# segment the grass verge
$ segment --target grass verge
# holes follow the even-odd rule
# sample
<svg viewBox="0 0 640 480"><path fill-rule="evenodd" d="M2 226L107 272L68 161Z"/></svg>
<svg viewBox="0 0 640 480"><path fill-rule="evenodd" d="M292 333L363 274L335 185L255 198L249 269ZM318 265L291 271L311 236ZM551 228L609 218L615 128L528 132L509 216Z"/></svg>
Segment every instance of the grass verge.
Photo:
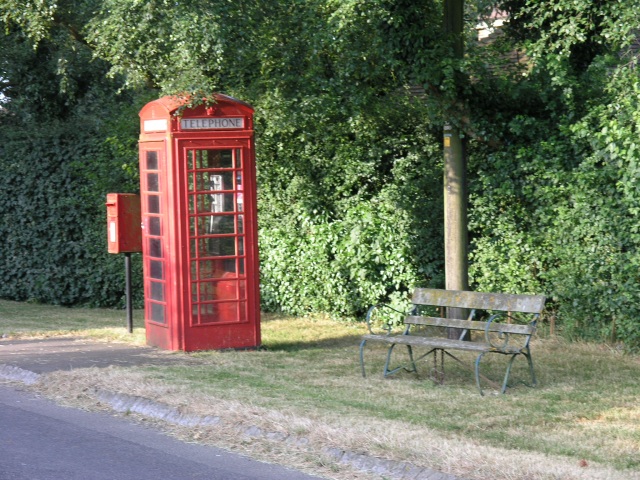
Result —
<svg viewBox="0 0 640 480"><path fill-rule="evenodd" d="M342 323L320 318L291 318L265 314L262 324L264 351L182 353L185 363L136 369L110 368L97 375L95 370L52 373L49 387L53 394L68 395L70 383L78 386L78 393L90 385L154 399L197 414L233 416L237 422L259 426L268 431L284 431L309 438L314 444L415 463L469 478L640 478L640 357L625 354L608 346L582 343L568 343L560 339L536 339L531 346L540 386L534 390L521 385L509 390L507 395L478 395L471 372L452 361L447 362L445 385L434 385L428 378L429 364L421 364L420 374L402 374L386 379L380 378L386 350L381 346L367 346L368 378L361 378L357 348L363 325ZM124 312L101 310L75 310L0 301L0 334L23 337L71 334L113 341L128 340L123 327ZM485 372L497 379L504 371L503 357L486 361ZM524 360L516 363L512 377L516 382L528 378ZM133 341L139 344L142 330L137 328ZM353 478L344 473L333 472L334 478ZM474 358L461 355L469 365Z"/></svg>

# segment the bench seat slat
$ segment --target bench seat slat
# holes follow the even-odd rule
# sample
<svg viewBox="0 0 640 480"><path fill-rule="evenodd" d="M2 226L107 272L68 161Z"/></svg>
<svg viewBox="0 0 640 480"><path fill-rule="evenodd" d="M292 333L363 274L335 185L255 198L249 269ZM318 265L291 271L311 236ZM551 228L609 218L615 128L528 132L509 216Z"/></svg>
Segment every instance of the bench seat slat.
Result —
<svg viewBox="0 0 640 480"><path fill-rule="evenodd" d="M415 288L413 296L412 303L418 305L428 305L442 307L451 307L469 309L475 309L492 310L528 313L540 313L544 308L546 297L539 295L523 295L490 293L450 290L444 290L421 288Z"/></svg>
<svg viewBox="0 0 640 480"><path fill-rule="evenodd" d="M487 322L461 320L436 317L416 316L409 316L404 319L405 324L430 326L459 328L464 329L485 331L487 326ZM527 335L531 335L536 328L532 325L528 325L508 324L492 322L489 326L489 331L493 332L508 333Z"/></svg>
<svg viewBox="0 0 640 480"><path fill-rule="evenodd" d="M453 349L466 351L485 352L494 351L502 353L511 354L519 353L522 349L515 347L509 347L502 349L493 348L490 344L482 342L472 342L435 337L427 337L407 335L365 335L362 339L377 341L394 344L417 346L446 349Z"/></svg>

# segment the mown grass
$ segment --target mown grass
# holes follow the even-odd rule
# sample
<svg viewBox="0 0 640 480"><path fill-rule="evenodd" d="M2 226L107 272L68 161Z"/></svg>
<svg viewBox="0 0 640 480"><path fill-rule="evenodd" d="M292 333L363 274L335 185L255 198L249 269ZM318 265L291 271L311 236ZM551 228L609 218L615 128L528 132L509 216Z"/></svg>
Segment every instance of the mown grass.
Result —
<svg viewBox="0 0 640 480"><path fill-rule="evenodd" d="M291 318L266 314L262 321L263 351L202 352L185 355L185 364L147 367L141 373L147 381L172 385L193 393L195 398L212 398L313 419L354 432L373 422L410 433L425 432L423 445L406 446L399 456L410 460L433 442L428 433L434 431L444 438L463 439L478 445L564 458L578 470L593 463L611 467L631 475L640 468L640 357L626 354L613 347L583 343L570 343L558 338L535 339L532 346L539 388L528 388L520 383L529 380L525 361L516 362L512 376L515 386L505 395L498 395L489 388L484 398L478 394L471 371L452 361L446 361L445 385L436 385L429 380L430 362L421 363L419 375L404 373L383 380L381 374L386 350L380 345L366 346L368 378L361 377L357 347L364 326L318 318ZM98 336L109 339L113 333L99 335L98 330L116 331L124 316L123 312L70 310L0 301L0 333L19 334L69 331L76 335ZM396 432L401 438L390 444L383 433L361 447L374 454L382 455L390 449L402 450L402 432ZM483 362L485 374L499 381L504 371L505 358L497 357ZM470 365L474 357L460 355Z"/></svg>
<svg viewBox="0 0 640 480"><path fill-rule="evenodd" d="M145 344L144 315L143 310L133 310L133 333L129 334L126 330L126 312L122 310L78 308L70 308L34 303L9 301L0 299L0 336L4 335L15 338L24 337L47 337L80 335L108 341L120 341L140 345Z"/></svg>
<svg viewBox="0 0 640 480"><path fill-rule="evenodd" d="M191 388L229 400L254 401L258 397L262 406L328 417L352 417L356 421L369 417L387 420L401 420L417 427L423 427L461 436L494 446L564 456L611 465L619 469L640 469L640 359L603 346L580 343L567 343L558 339L538 340L532 345L540 387L532 389L518 384L505 395L497 395L489 389L484 398L479 395L471 372L452 361L446 361L445 385L436 385L427 378L431 366L428 362L421 365L419 374L400 374L387 379L380 378L386 349L372 345L366 349L368 377L363 379L360 373L357 347L361 330L360 326L338 324L325 320L292 319L264 323L265 344L269 350L256 352L210 352L197 354L208 361L200 366L154 368L149 371L153 377L174 383L188 383ZM499 381L505 367L505 358L497 357L483 362L485 372ZM515 383L528 381L526 364L523 360L515 365L512 378ZM307 341L281 340L282 328L312 338ZM470 366L475 357L460 355Z"/></svg>

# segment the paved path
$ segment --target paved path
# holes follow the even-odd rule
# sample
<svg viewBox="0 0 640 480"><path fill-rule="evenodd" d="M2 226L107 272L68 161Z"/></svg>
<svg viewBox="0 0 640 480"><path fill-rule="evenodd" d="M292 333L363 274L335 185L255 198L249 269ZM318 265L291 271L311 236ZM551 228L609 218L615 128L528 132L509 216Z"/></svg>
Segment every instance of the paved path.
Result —
<svg viewBox="0 0 640 480"><path fill-rule="evenodd" d="M10 365L37 373L46 373L61 370L68 370L91 367L126 366L179 363L183 364L189 360L187 356L164 351L149 347L137 347L124 344L91 341L82 339L53 337L55 338L22 340L0 339L0 364Z"/></svg>
<svg viewBox="0 0 640 480"><path fill-rule="evenodd" d="M113 416L60 407L31 393L21 392L0 384L0 480L156 480L160 479L255 480L312 480L317 478L276 465L259 462L216 448L184 443L150 428L144 427Z"/></svg>

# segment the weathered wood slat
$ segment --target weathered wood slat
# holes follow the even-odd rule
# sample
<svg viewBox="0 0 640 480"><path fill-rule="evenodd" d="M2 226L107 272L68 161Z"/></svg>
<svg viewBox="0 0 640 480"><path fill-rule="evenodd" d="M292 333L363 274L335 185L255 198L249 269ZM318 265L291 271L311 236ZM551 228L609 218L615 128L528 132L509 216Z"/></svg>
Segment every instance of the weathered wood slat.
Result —
<svg viewBox="0 0 640 480"><path fill-rule="evenodd" d="M441 327L446 327L486 331L487 327L487 322L450 319L437 317L409 316L404 319L405 324L419 325ZM510 333L526 335L532 334L535 330L534 325L524 325L508 324L492 322L488 326L489 332Z"/></svg>
<svg viewBox="0 0 640 480"><path fill-rule="evenodd" d="M506 347L502 349L493 348L490 344L482 342L472 342L435 337L427 337L408 335L398 335L394 336L378 335L364 335L363 339L393 344L417 346L436 348L447 350L450 349L479 352L487 352L494 351L509 354L519 353L522 349L518 347Z"/></svg>
<svg viewBox="0 0 640 480"><path fill-rule="evenodd" d="M539 313L543 310L546 298L540 295L525 295L490 293L463 291L418 288L414 290L412 303L419 305L428 305L442 307L450 307L472 309L494 310L527 313Z"/></svg>

